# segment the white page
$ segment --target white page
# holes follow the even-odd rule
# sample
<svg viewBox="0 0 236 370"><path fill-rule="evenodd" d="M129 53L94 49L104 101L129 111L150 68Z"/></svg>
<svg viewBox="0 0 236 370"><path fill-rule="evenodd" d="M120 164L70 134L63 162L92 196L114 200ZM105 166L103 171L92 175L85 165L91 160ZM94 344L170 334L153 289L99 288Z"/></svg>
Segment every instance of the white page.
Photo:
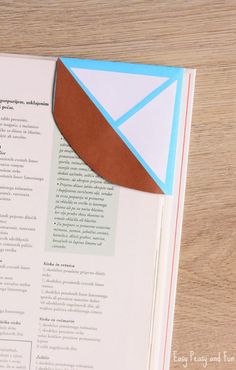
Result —
<svg viewBox="0 0 236 370"><path fill-rule="evenodd" d="M80 161L66 145L57 130L51 112L51 107L55 60L6 57L0 57L0 263L0 365L13 369L20 365L22 369L41 370L89 369L104 370L145 370L148 362L155 269L158 249L163 197L111 186L97 178Z"/></svg>
<svg viewBox="0 0 236 370"><path fill-rule="evenodd" d="M161 237L159 251L157 285L155 304L155 309L151 350L150 367L151 370L168 370L170 361L174 314L175 301L179 260L180 245L182 225L185 192L188 156L191 122L193 98L195 79L195 70L185 70L183 85L182 100L179 137L177 151L177 163L175 177L173 196L165 198L165 203L163 209L161 232Z"/></svg>

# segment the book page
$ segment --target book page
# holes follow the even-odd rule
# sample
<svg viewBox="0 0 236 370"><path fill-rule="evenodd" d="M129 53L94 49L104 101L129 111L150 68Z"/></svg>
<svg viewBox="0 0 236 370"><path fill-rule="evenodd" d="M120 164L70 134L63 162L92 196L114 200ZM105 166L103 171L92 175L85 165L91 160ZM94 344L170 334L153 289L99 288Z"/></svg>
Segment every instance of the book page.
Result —
<svg viewBox="0 0 236 370"><path fill-rule="evenodd" d="M0 369L60 370L79 369L114 370L144 370L148 366L155 271L157 262L163 196L126 189L109 184L95 174L77 157L58 131L52 116L52 95L56 60L47 59L6 57L0 57L0 252Z"/></svg>
<svg viewBox="0 0 236 370"><path fill-rule="evenodd" d="M161 232L160 247L159 249L157 285L155 302L153 330L150 361L150 369L155 370L159 370L169 369L170 363L171 347L173 327L176 290L179 261L180 245L182 225L185 192L188 156L191 122L192 109L195 77L195 70L186 69L184 77L182 96L182 101L179 136L177 152L177 163L173 196L166 198L163 210Z"/></svg>

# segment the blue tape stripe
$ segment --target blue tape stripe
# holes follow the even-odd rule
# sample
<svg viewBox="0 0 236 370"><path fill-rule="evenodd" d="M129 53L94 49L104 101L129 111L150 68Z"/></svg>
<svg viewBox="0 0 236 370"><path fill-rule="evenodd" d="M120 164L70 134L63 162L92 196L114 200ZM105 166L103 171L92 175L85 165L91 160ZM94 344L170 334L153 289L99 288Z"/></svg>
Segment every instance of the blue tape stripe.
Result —
<svg viewBox="0 0 236 370"><path fill-rule="evenodd" d="M153 76L164 77L168 77L170 78L176 76L181 73L182 68L179 67L163 66L133 63L121 62L105 61L91 60L72 58L61 57L60 59L68 69L75 68L80 68L98 70L104 71L119 72L133 74L140 74Z"/></svg>
<svg viewBox="0 0 236 370"><path fill-rule="evenodd" d="M137 112L140 110L147 104L156 97L164 90L168 87L175 81L176 81L176 78L170 78L170 79L166 81L160 86L154 90L148 95L140 102L127 112L121 117L117 120L115 122L115 126L118 127Z"/></svg>
<svg viewBox="0 0 236 370"><path fill-rule="evenodd" d="M173 119L172 126L172 131L170 145L168 160L167 172L166 181L165 180L166 186L166 193L168 194L172 194L173 188L174 179L175 171L176 153L177 147L179 128L180 109L181 105L182 90L183 84L184 70L183 68L182 75L177 81L177 84L175 102Z"/></svg>

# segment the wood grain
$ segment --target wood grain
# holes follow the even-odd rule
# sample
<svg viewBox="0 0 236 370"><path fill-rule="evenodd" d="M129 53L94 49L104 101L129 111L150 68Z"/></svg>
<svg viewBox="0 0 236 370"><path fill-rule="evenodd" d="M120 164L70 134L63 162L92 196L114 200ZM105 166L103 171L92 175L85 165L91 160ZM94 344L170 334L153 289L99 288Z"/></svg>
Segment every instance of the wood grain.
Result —
<svg viewBox="0 0 236 370"><path fill-rule="evenodd" d="M185 66L197 68L196 90L193 120L183 234L174 329L173 349L183 356L194 350L198 356L206 355L213 356L220 352L226 351L235 356L235 361L231 363L213 363L208 365L208 369L236 370L236 176L236 1L183 0L171 1L134 0L86 1L78 0L18 1L0 0L0 52L46 55L63 55L90 58ZM182 364L175 362L172 357L171 370L183 369ZM192 363L187 368L194 369L202 369L202 364Z"/></svg>

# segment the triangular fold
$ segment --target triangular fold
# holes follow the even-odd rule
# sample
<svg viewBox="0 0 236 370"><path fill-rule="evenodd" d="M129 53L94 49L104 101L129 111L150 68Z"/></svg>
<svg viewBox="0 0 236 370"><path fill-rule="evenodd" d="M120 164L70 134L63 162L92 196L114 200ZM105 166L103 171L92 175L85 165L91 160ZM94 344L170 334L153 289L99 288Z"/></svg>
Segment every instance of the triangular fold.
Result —
<svg viewBox="0 0 236 370"><path fill-rule="evenodd" d="M70 68L73 74L81 84L83 88L85 87L87 91L85 91L93 96L89 96L96 99L94 103L98 102L112 118L114 120L118 119L142 100L154 90L162 85L169 78L163 77L139 74L135 74L120 72L99 70L80 68Z"/></svg>
<svg viewBox="0 0 236 370"><path fill-rule="evenodd" d="M128 140L140 156L146 163L160 180L164 183L166 182L167 169L170 150L173 120L175 101L177 82L174 82L152 100L145 106L121 125L119 128L122 133Z"/></svg>
<svg viewBox="0 0 236 370"><path fill-rule="evenodd" d="M112 183L139 190L157 193L164 193L120 137L111 126L96 106L91 100L62 62L58 59L57 68L54 103L54 118L61 132L67 141L84 162L99 175Z"/></svg>

